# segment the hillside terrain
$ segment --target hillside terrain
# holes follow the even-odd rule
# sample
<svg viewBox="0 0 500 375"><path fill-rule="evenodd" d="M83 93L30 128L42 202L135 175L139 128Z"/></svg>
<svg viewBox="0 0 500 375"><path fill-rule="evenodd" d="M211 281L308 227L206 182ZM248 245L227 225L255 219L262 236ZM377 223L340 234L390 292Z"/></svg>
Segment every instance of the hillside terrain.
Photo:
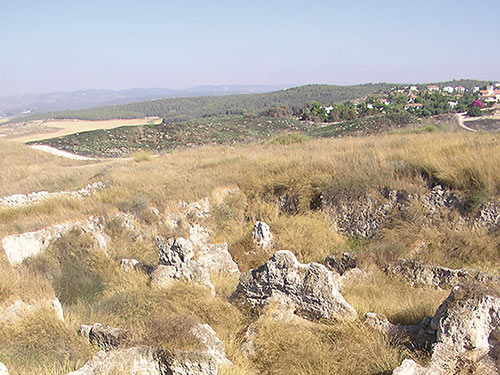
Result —
<svg viewBox="0 0 500 375"><path fill-rule="evenodd" d="M0 138L0 337L0 360L12 375L145 373L189 374L191 368L201 369L199 374L401 374L401 368L447 373L490 374L497 362L495 331L499 326L498 286L500 263L500 149L495 134L447 130L443 132L398 132L338 139L320 139L292 135L274 136L276 141L176 149L164 155L126 160L66 160ZM287 131L300 132L302 124L283 119L268 119ZM204 123L186 122L182 132L192 132L200 126L209 137L219 136ZM268 131L247 118L247 127L234 137Z"/></svg>
<svg viewBox="0 0 500 375"><path fill-rule="evenodd" d="M180 90L156 88L148 89L104 90L83 90L71 92L60 92L36 94L24 94L0 97L0 116L15 117L38 113L89 108L97 106L123 104L156 99L179 97L200 96L221 95L268 92L284 88L283 86L263 85L227 85L223 86L201 86Z"/></svg>
<svg viewBox="0 0 500 375"><path fill-rule="evenodd" d="M217 96L190 97L154 100L117 106L100 107L87 110L80 110L60 112L53 112L14 119L10 122L19 122L42 119L67 119L100 120L123 118L132 118L158 116L164 118L167 122L182 121L197 118L226 115L241 115L247 113L258 113L269 107L285 104L291 107L303 107L308 101L315 100L326 103L333 102L339 102L360 97L392 87L393 85L380 83L382 84L368 84L352 86L309 85L261 94L252 94Z"/></svg>

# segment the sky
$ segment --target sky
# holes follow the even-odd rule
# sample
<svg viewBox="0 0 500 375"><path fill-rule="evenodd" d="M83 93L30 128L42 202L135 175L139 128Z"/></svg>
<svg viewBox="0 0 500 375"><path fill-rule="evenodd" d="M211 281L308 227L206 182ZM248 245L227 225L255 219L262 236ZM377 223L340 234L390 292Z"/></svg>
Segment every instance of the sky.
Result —
<svg viewBox="0 0 500 375"><path fill-rule="evenodd" d="M488 80L500 80L499 0L466 1L460 0L427 0L413 1L391 0L364 1L276 0L140 0L0 0L0 96L18 94L87 89L166 88L180 89L201 85L247 84L295 85L308 83L353 84L371 82L387 82L402 83L442 81L457 78L474 78Z"/></svg>

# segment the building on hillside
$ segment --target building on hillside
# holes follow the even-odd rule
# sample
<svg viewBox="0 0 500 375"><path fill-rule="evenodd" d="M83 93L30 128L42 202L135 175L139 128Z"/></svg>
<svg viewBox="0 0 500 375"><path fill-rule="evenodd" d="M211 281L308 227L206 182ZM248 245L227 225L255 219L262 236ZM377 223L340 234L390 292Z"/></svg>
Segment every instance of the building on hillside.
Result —
<svg viewBox="0 0 500 375"><path fill-rule="evenodd" d="M475 86L474 88L473 86L472 92L475 93L479 92L480 91L480 87L479 86Z"/></svg>
<svg viewBox="0 0 500 375"><path fill-rule="evenodd" d="M419 91L417 86L413 85L409 87L410 92L411 91L415 91L417 92Z"/></svg>
<svg viewBox="0 0 500 375"><path fill-rule="evenodd" d="M492 85L488 85L486 89L487 90L480 90L479 93L479 97L484 103L489 104L495 104L499 102L500 100L500 89L494 89L496 88Z"/></svg>
<svg viewBox="0 0 500 375"><path fill-rule="evenodd" d="M329 106L325 107L326 114L327 112L328 114L332 111L334 107L332 106Z"/></svg>
<svg viewBox="0 0 500 375"><path fill-rule="evenodd" d="M429 85L431 86L427 86L427 90L431 92L436 91L440 91L440 90L439 86L433 85Z"/></svg>
<svg viewBox="0 0 500 375"><path fill-rule="evenodd" d="M495 87L500 88L500 82L497 82L495 85Z"/></svg>
<svg viewBox="0 0 500 375"><path fill-rule="evenodd" d="M455 87L455 92L460 93L465 93L466 90L465 87L461 86L457 86L459 87Z"/></svg>
<svg viewBox="0 0 500 375"><path fill-rule="evenodd" d="M445 86L447 87L444 87L442 91L446 93L452 94L454 92L454 88L450 86Z"/></svg>
<svg viewBox="0 0 500 375"><path fill-rule="evenodd" d="M414 109L421 109L423 108L423 104L421 103L407 103L405 106L405 110Z"/></svg>
<svg viewBox="0 0 500 375"><path fill-rule="evenodd" d="M448 101L447 106L448 104L448 107L452 109L456 107L458 104L458 102L456 101Z"/></svg>

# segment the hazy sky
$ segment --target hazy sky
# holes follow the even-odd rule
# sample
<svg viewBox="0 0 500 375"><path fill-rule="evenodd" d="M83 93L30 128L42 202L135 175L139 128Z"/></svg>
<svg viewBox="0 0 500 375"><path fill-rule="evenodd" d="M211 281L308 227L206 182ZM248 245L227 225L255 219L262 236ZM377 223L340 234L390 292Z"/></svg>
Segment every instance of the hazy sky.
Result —
<svg viewBox="0 0 500 375"><path fill-rule="evenodd" d="M97 88L120 89L136 87L184 88L207 84L272 84L394 82L425 82L457 78L500 79L499 0L425 0L413 1L391 0L362 1L226 0L174 1L134 0L0 0L0 96L11 94Z"/></svg>

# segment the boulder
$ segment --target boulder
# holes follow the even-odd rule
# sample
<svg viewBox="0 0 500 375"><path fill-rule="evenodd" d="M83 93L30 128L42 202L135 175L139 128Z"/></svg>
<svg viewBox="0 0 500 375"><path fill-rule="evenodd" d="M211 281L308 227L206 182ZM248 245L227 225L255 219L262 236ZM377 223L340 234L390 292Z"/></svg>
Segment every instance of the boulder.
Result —
<svg viewBox="0 0 500 375"><path fill-rule="evenodd" d="M257 221L254 226L252 235L254 243L258 246L265 250L271 249L273 241L273 237L268 224L264 222Z"/></svg>
<svg viewBox="0 0 500 375"><path fill-rule="evenodd" d="M128 341L131 336L127 330L105 326L99 323L96 323L92 325L81 325L81 326L78 332L81 336L86 337L92 344L97 346L106 351L112 349L119 347Z"/></svg>
<svg viewBox="0 0 500 375"><path fill-rule="evenodd" d="M127 348L122 348L99 352L82 368L66 375L110 375L120 373L142 375L217 375L220 365L230 366L231 362L226 358L223 344L209 325L203 324L196 324L191 328L191 332L199 341L202 349L189 350L161 349L142 346Z"/></svg>
<svg viewBox="0 0 500 375"><path fill-rule="evenodd" d="M433 346L431 360L426 369L417 368L413 373L406 369L411 369L413 365L408 362L395 370L393 374L443 375L454 374L464 374L491 375L500 373L499 359L500 351L500 290L498 284L466 284L455 287L445 301L440 305L435 314L429 321L427 331L430 333L435 332L436 340Z"/></svg>
<svg viewBox="0 0 500 375"><path fill-rule="evenodd" d="M430 285L441 288L451 288L461 283L474 282L500 282L500 277L492 275L473 269L452 269L444 267L429 265L418 262L417 261L401 259L397 263L386 266L386 271L394 275L400 276L404 278L412 284L421 284Z"/></svg>
<svg viewBox="0 0 500 375"><path fill-rule="evenodd" d="M2 363L0 361L0 375L8 375L8 370L6 366Z"/></svg>
<svg viewBox="0 0 500 375"><path fill-rule="evenodd" d="M7 306L0 306L0 323L11 323L26 316L26 315L34 313L39 310L44 309L52 311L57 319L64 322L63 310L60 301L56 298L49 300L45 299L29 301L17 300L11 303Z"/></svg>
<svg viewBox="0 0 500 375"><path fill-rule="evenodd" d="M151 273L152 282L160 286L167 286L175 279L181 279L198 283L207 287L213 292L214 288L210 278L210 273L219 273L223 271L231 273L239 273L238 267L232 258L225 243L221 244L205 244L201 246L195 246L192 241L181 238L167 240L160 236L157 239L157 244L159 251L159 264Z"/></svg>
<svg viewBox="0 0 500 375"><path fill-rule="evenodd" d="M333 254L329 255L325 260L325 266L330 270L338 273L342 275L347 271L353 269L357 267L357 256L354 254L348 252L344 252L339 258Z"/></svg>
<svg viewBox="0 0 500 375"><path fill-rule="evenodd" d="M162 375L166 373L162 371L160 362L155 358L156 354L156 350L146 347L133 347L131 348L111 350L107 352L103 351L98 352L91 360L78 370L69 373L66 375L106 375L121 374L144 375Z"/></svg>
<svg viewBox="0 0 500 375"><path fill-rule="evenodd" d="M357 319L357 314L353 307L348 304L338 290L334 276L325 266L317 263L300 264L293 253L287 250L282 250L277 252L263 265L257 269L249 271L241 275L237 289L233 295L231 300L247 303L254 307L263 307L272 300L277 300L281 303L292 306L295 312L306 317L319 318L333 318L351 320Z"/></svg>

